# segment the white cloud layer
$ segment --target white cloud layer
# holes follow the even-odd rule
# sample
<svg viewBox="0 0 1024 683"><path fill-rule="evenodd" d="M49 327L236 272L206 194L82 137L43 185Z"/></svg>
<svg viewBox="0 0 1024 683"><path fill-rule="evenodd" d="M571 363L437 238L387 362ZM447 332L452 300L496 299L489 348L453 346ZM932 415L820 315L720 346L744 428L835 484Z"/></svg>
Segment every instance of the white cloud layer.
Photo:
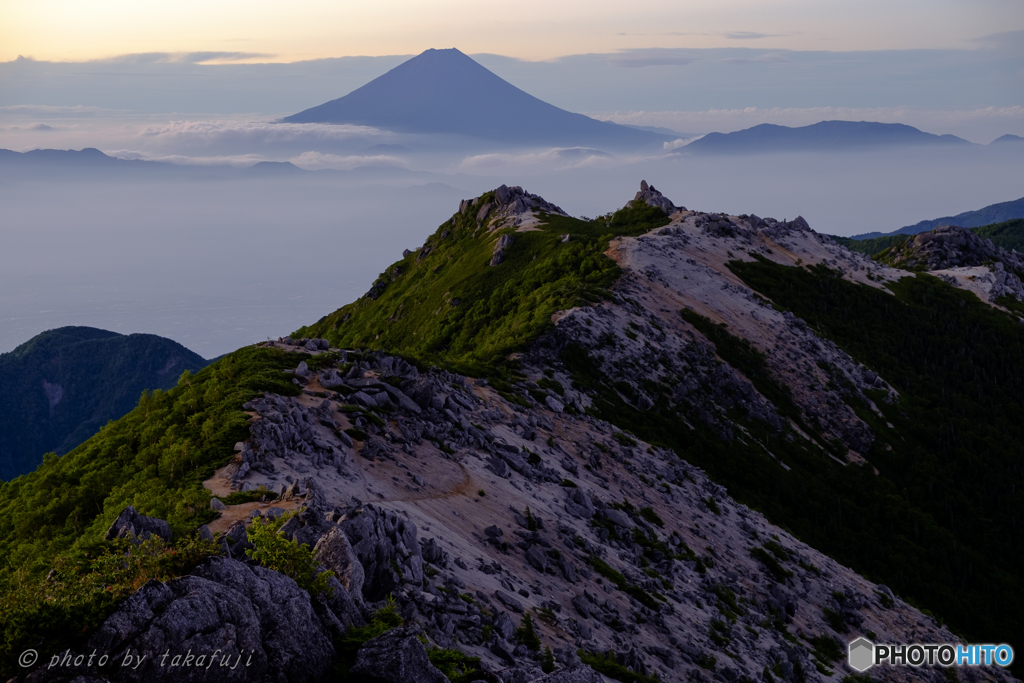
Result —
<svg viewBox="0 0 1024 683"><path fill-rule="evenodd" d="M141 160L167 163L179 165L202 166L216 166L227 165L237 167L247 167L263 161L268 161L266 156L259 154L227 155L213 156L190 156L174 154L155 154L131 150L113 150L105 152L109 156L129 160Z"/></svg>
<svg viewBox="0 0 1024 683"><path fill-rule="evenodd" d="M516 153L507 152L478 154L466 156L458 165L458 170L475 173L496 172L512 168L524 168L529 167L546 170L555 171L584 168L608 168L621 162L614 157L600 150L583 147L571 147L569 148L554 148Z"/></svg>
<svg viewBox="0 0 1024 683"><path fill-rule="evenodd" d="M140 132L140 136L149 138L162 145L177 146L232 144L258 145L303 144L313 146L318 144L365 140L380 142L395 137L392 133L368 126L349 125L276 123L261 120L251 121L227 120L185 120L171 122L162 125L148 126Z"/></svg>
<svg viewBox="0 0 1024 683"><path fill-rule="evenodd" d="M334 169L339 170L350 170L357 167L373 166L407 168L409 165L407 161L399 157L391 155L343 155L329 154L313 151L308 151L288 160L295 165L306 170Z"/></svg>

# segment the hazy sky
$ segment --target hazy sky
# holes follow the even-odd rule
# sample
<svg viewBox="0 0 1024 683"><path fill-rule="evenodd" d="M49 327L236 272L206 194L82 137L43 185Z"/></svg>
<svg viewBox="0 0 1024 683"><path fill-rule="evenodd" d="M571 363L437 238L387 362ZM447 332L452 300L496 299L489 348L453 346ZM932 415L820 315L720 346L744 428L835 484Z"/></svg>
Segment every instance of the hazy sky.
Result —
<svg viewBox="0 0 1024 683"><path fill-rule="evenodd" d="M506 182L541 194L573 214L597 215L622 206L644 178L689 208L787 218L803 215L816 230L836 234L884 230L1021 197L1024 155L1012 146L743 159L701 159L665 150L613 156L598 150L512 149L397 134L365 126L273 123L278 118L344 95L428 48L456 47L514 85L558 107L621 123L667 127L683 135L736 130L765 122L800 126L828 119L899 122L985 144L1006 132L1024 136L1024 0L675 0L484 3L461 0L92 0L0 0L0 149L96 147L116 157L174 162L170 175L134 179L85 171L35 175L0 169L0 354L48 328L71 324L170 336L209 358L255 340L289 333L359 296L401 250L419 244L466 199ZM240 169L263 160L290 161L303 169L332 171L275 176Z"/></svg>
<svg viewBox="0 0 1024 683"><path fill-rule="evenodd" d="M48 61L87 60L140 52L219 53L219 60L288 61L357 55L415 54L429 47L458 47L468 53L490 52L534 61L572 54L644 48L703 48L741 45L800 50L851 50L977 48L976 39L993 34L1024 29L1024 4L1019 0L657 0L626 2L619 0L522 0L510 5L458 0L329 0L184 0L168 1L111 0L0 0L0 62L22 55Z"/></svg>

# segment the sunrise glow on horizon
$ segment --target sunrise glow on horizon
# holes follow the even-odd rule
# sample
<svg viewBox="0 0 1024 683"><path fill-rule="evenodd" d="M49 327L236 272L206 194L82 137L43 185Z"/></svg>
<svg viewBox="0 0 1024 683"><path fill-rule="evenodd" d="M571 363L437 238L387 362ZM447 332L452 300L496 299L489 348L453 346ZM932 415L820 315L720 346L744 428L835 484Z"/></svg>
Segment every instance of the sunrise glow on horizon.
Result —
<svg viewBox="0 0 1024 683"><path fill-rule="evenodd" d="M457 47L465 53L493 53L529 60L543 60L573 54L652 48L750 47L795 50L978 49L981 37L1024 28L1022 5L1014 0L988 0L972 3L914 0L897 4L876 0L854 3L814 0L692 0L684 3L660 0L639 4L606 1L553 3L524 0L507 12L469 0L350 2L311 0L296 3L226 0L213 3L185 0L174 3L140 3L127 0L101 0L90 3L59 0L19 3L0 1L0 62L23 57L44 61L83 61L108 59L127 54L211 52L220 56L207 61L288 62L341 56L415 54L431 47Z"/></svg>

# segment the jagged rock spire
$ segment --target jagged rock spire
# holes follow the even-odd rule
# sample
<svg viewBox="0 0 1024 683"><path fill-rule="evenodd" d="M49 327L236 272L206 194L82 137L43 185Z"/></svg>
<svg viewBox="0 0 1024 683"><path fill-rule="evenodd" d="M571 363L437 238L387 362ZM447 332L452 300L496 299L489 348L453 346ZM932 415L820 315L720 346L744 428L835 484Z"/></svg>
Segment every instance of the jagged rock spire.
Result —
<svg viewBox="0 0 1024 683"><path fill-rule="evenodd" d="M680 210L685 210L685 207L676 207L671 200L666 197L653 186L648 184L646 180L642 180L640 186L640 191L636 193L634 199L627 203L625 207L632 208L634 202L643 201L649 205L660 208L668 215Z"/></svg>

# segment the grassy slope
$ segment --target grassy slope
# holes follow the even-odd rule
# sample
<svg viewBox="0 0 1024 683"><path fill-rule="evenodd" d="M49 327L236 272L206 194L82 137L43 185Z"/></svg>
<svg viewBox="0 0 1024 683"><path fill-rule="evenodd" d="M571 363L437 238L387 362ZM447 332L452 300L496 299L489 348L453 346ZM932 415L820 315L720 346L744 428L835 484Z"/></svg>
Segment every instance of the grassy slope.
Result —
<svg viewBox="0 0 1024 683"><path fill-rule="evenodd" d="M130 504L142 513L168 519L176 536L185 536L212 517L209 507L210 495L200 484L233 456L233 444L248 436L248 416L240 406L265 390L292 396L298 390L280 370L296 366L296 356L269 349L244 348L193 375L183 374L176 388L144 395L138 406L123 418L110 424L64 457L49 455L36 471L0 485L0 621L1 625L0 671L7 672L8 657L30 642L60 642L60 638L98 621L115 605L97 595L82 595L42 588L41 579L53 566L80 566L87 573L94 560L110 549L101 536L124 507Z"/></svg>
<svg viewBox="0 0 1024 683"><path fill-rule="evenodd" d="M474 210L443 224L424 244L431 250L422 260L416 251L388 268L374 285L383 291L376 300L365 297L294 333L297 337L326 337L340 347L382 349L483 374L499 366L505 357L537 337L547 327L554 312L598 300L619 275L619 268L604 255L610 235L636 235L670 222L661 211L644 205L603 218L587 221L552 215L539 231L519 232L507 229L490 233L476 223ZM494 245L502 234L511 234L514 240L503 263L489 267ZM570 234L569 242L560 242L563 234ZM485 194L480 203L491 199Z"/></svg>

